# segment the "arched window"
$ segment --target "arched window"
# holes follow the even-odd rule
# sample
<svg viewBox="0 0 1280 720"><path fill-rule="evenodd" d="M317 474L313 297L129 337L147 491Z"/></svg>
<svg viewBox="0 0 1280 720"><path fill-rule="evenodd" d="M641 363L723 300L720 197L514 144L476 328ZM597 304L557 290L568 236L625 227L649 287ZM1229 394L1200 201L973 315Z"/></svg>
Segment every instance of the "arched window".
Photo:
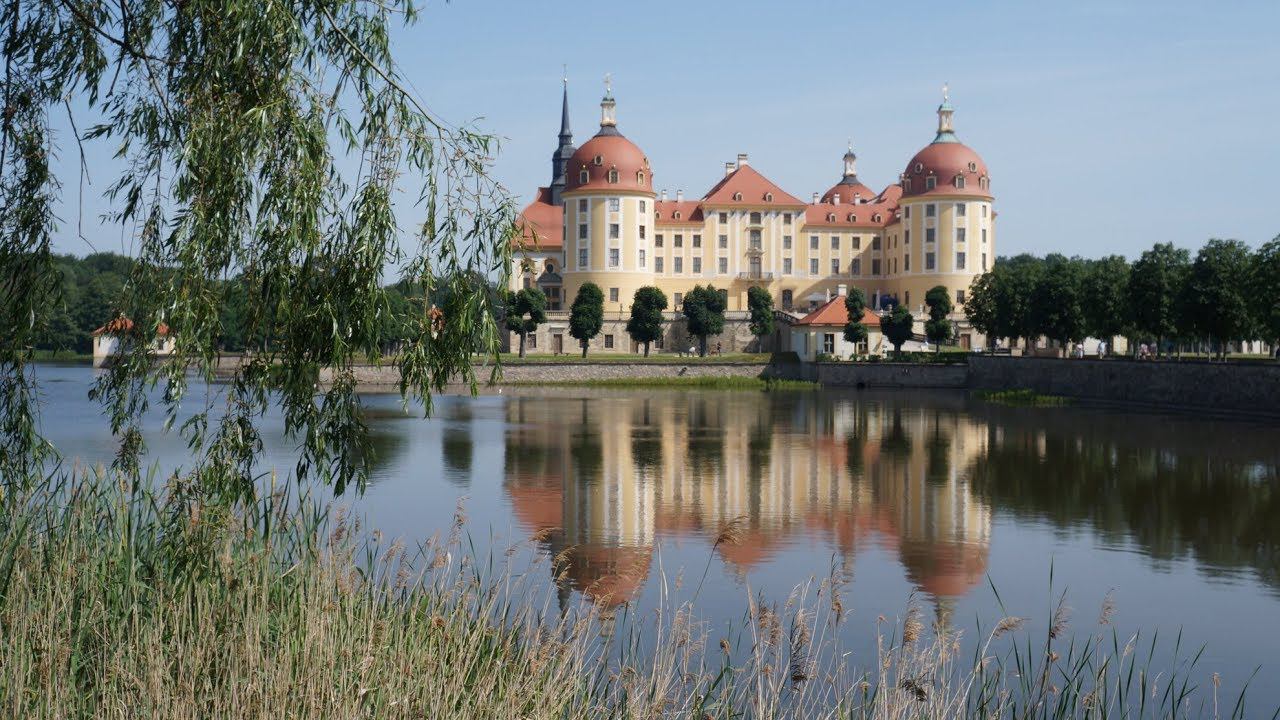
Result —
<svg viewBox="0 0 1280 720"><path fill-rule="evenodd" d="M587 184L589 181L589 172L585 169L581 169L579 176L579 184Z"/></svg>
<svg viewBox="0 0 1280 720"><path fill-rule="evenodd" d="M976 162L972 161L971 160L968 164L969 171L971 172L975 172L977 171L977 167Z"/></svg>
<svg viewBox="0 0 1280 720"><path fill-rule="evenodd" d="M852 223L856 223L857 222L857 218L856 214L851 213L847 216L848 222Z"/></svg>
<svg viewBox="0 0 1280 720"><path fill-rule="evenodd" d="M679 211L675 211L673 214L673 219L678 220L682 219L682 213Z"/></svg>
<svg viewBox="0 0 1280 720"><path fill-rule="evenodd" d="M617 170L614 168L609 171L608 176L608 182L616 184L619 180L619 175Z"/></svg>
<svg viewBox="0 0 1280 720"><path fill-rule="evenodd" d="M638 171L636 175L636 180L638 185L643 185L645 181L645 175L643 171Z"/></svg>
<svg viewBox="0 0 1280 720"><path fill-rule="evenodd" d="M546 273L552 274L555 272L555 268L554 264L552 260L549 259L545 261L544 269Z"/></svg>
<svg viewBox="0 0 1280 720"><path fill-rule="evenodd" d="M836 220L836 215L833 213L829 213L827 216L827 221L830 222L835 222ZM818 236L814 236L815 238Z"/></svg>
<svg viewBox="0 0 1280 720"><path fill-rule="evenodd" d="M596 155L593 159L593 164L597 166L601 166L603 161L602 155Z"/></svg>
<svg viewBox="0 0 1280 720"><path fill-rule="evenodd" d="M873 215L872 219L874 223L880 223L881 221L882 216L881 215L877 213L877 214Z"/></svg>
<svg viewBox="0 0 1280 720"><path fill-rule="evenodd" d="M765 202L773 202L773 194L771 193L765 193L764 198Z"/></svg>
<svg viewBox="0 0 1280 720"><path fill-rule="evenodd" d="M734 192L733 199L735 201L741 201L742 199L742 194L739 192L735 193Z"/></svg>
<svg viewBox="0 0 1280 720"><path fill-rule="evenodd" d="M965 178L961 175L956 175L954 179L954 184L957 189L965 189Z"/></svg>
<svg viewBox="0 0 1280 720"><path fill-rule="evenodd" d="M911 188L911 179L904 179L902 182L904 192L910 192Z"/></svg>

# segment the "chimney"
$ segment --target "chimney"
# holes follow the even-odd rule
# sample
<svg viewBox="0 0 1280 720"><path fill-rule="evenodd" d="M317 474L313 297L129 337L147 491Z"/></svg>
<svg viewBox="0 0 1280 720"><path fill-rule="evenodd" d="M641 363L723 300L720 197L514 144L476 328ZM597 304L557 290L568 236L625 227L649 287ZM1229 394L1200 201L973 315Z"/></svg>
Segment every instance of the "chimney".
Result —
<svg viewBox="0 0 1280 720"><path fill-rule="evenodd" d="M676 202L678 203L683 202L683 193L682 189L678 189L676 193Z"/></svg>
<svg viewBox="0 0 1280 720"><path fill-rule="evenodd" d="M727 176L733 173L736 168L734 162L725 162L725 175Z"/></svg>
<svg viewBox="0 0 1280 720"><path fill-rule="evenodd" d="M812 204L816 205L817 204L819 203L819 193L815 192L813 193L812 194Z"/></svg>
<svg viewBox="0 0 1280 720"><path fill-rule="evenodd" d="M839 284L837 290L837 295L842 296L848 296L848 286L844 284Z"/></svg>
<svg viewBox="0 0 1280 720"><path fill-rule="evenodd" d="M830 301L832 297L831 293L831 289L829 287L825 289L825 291L826 301Z"/></svg>
<svg viewBox="0 0 1280 720"><path fill-rule="evenodd" d="M739 153L737 156L737 165L739 168L744 167L748 165L748 155L745 153Z"/></svg>
<svg viewBox="0 0 1280 720"><path fill-rule="evenodd" d="M839 205L841 201L841 198L839 193L835 193L834 195L833 193L833 204L835 205Z"/></svg>
<svg viewBox="0 0 1280 720"><path fill-rule="evenodd" d="M661 190L660 201L665 202L667 201L667 191L665 188Z"/></svg>
<svg viewBox="0 0 1280 720"><path fill-rule="evenodd" d="M861 193L854 193L853 201L855 205L862 204Z"/></svg>

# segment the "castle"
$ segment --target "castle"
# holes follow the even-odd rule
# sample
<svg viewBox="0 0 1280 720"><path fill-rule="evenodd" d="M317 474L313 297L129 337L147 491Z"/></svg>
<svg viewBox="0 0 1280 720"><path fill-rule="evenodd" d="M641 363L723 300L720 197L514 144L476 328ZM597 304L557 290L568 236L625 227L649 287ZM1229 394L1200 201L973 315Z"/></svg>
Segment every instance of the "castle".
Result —
<svg viewBox="0 0 1280 720"><path fill-rule="evenodd" d="M582 283L594 282L605 294L606 319L624 322L636 289L651 284L668 294L670 317L677 320L683 294L699 283L727 291L728 316L746 313L748 288L754 285L769 290L779 311L797 318L852 287L861 288L873 310L899 303L922 318L926 291L941 284L953 292L960 344L977 346L981 340L963 318L964 297L974 278L988 269L995 257L995 215L988 168L978 154L958 140L953 128L953 109L945 88L935 138L908 161L897 182L876 193L858 178L852 146L843 156L843 175L824 193L814 193L808 202L783 190L750 164L746 153L725 164L723 177L698 200L654 192L654 172L644 151L619 131L615 99L608 85L601 103L600 130L575 149L570 128L566 81L558 146L552 156L552 180L521 213L510 283L511 289L536 286L546 293L552 321L530 340L535 348L565 352L563 317ZM591 345L602 350L624 350L626 336L608 333Z"/></svg>

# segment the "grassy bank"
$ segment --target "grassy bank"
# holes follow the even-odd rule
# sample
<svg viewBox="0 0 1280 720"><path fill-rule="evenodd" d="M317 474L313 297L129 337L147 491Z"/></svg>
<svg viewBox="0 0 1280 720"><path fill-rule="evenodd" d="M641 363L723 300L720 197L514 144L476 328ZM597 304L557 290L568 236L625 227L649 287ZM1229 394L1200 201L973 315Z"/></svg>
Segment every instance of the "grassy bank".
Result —
<svg viewBox="0 0 1280 720"><path fill-rule="evenodd" d="M82 362L87 363L92 362L94 356L90 353L79 353L68 350L41 350L37 349L32 352L32 359L38 362Z"/></svg>
<svg viewBox="0 0 1280 720"><path fill-rule="evenodd" d="M558 355L527 353L523 359L517 353L505 353L500 356L502 365L535 364L568 364L585 362L595 364L685 364L708 363L742 363L767 364L771 357L771 353L728 353L703 357L670 353L654 353L647 357L639 354L621 353L590 353L584 360L579 352ZM488 362L486 358L478 358L473 362L480 363Z"/></svg>
<svg viewBox="0 0 1280 720"><path fill-rule="evenodd" d="M963 653L961 634L947 627L925 628L922 609L910 602L898 622L882 621L877 654L859 671L834 640L842 623L846 578L838 575L806 584L778 602L747 595L740 627L711 629L697 622L692 606L662 607L635 624L657 650L642 653L636 630L601 632L615 625L589 605L558 612L550 582L561 559L531 559L533 541L487 560L468 553L461 510L447 539L412 549L376 538L363 543L358 525L326 515L307 499L272 496L233 510L201 503L188 486L161 498L102 473L57 479L32 492L6 491L0 528L0 715L7 717L324 717L588 719L593 718L956 718L1160 717L1210 714L1243 718L1244 706L1216 695L1216 685L1168 643L1117 635L1109 626L1109 603L1069 641L1067 611L1060 600L1035 634L1016 616L978 630ZM722 526L715 545L738 543L742 529L740 519Z"/></svg>
<svg viewBox="0 0 1280 720"><path fill-rule="evenodd" d="M504 383L511 386L631 388L685 388L715 390L748 390L769 391L792 390L814 390L818 388L817 382L733 376L668 376L662 377L605 378L552 381L520 381Z"/></svg>
<svg viewBox="0 0 1280 720"><path fill-rule="evenodd" d="M1071 398L1060 396L1039 394L1029 389L1013 389L998 391L975 391L973 396L987 402L1015 406L1032 406L1039 407L1062 406L1071 404Z"/></svg>

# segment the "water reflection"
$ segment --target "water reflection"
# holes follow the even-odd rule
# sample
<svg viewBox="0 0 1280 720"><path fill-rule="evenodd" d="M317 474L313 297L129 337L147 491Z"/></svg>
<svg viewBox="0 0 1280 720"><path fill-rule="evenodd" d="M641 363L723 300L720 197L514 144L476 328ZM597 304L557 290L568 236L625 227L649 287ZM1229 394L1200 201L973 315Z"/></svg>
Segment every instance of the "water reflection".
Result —
<svg viewBox="0 0 1280 720"><path fill-rule="evenodd" d="M987 444L987 428L958 409L922 411L895 404L814 401L805 396L710 393L610 397L606 399L517 397L509 399L505 488L516 515L526 529L544 539L547 551L559 557L566 585L608 606L630 600L648 576L659 537L684 535L711 538L723 524L741 517L741 540L715 548L725 563L744 574L786 545L815 540L833 546L847 565L865 542L894 551L914 584L940 599L964 594L983 579L989 550L991 515L989 505L975 497L966 475L957 471L974 463Z"/></svg>

